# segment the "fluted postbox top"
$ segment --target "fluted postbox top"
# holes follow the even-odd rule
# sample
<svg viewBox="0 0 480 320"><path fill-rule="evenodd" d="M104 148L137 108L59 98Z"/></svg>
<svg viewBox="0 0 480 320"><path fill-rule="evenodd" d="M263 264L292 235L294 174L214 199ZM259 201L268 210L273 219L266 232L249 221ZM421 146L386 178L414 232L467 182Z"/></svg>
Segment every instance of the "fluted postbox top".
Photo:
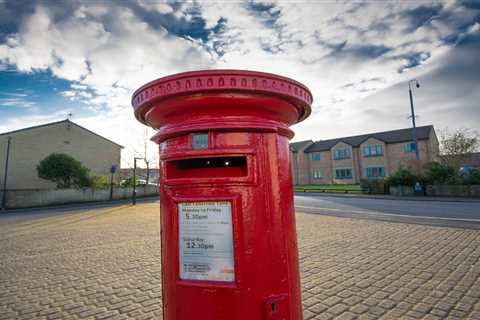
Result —
<svg viewBox="0 0 480 320"><path fill-rule="evenodd" d="M235 94L256 96L268 96L286 101L296 109L298 116L294 123L304 120L311 112L312 94L306 86L292 79L274 74L254 71L221 69L223 70L204 70L180 73L160 78L146 84L135 91L132 97L132 105L135 111L136 118L142 123L151 125L146 119L146 114L153 108L162 108L162 101L192 97L196 100L216 95L232 93L231 98L235 99Z"/></svg>

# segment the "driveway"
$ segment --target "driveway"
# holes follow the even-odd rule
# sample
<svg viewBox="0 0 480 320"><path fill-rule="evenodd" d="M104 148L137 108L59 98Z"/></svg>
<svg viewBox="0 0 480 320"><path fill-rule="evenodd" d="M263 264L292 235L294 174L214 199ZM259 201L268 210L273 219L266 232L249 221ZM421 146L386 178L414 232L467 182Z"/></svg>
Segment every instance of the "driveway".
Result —
<svg viewBox="0 0 480 320"><path fill-rule="evenodd" d="M21 212L0 216L0 319L161 319L161 281L158 203L143 203L134 207L127 205L71 210L62 214L57 208L54 214ZM298 212L297 216L304 319L480 319L480 231L474 230L334 217Z"/></svg>

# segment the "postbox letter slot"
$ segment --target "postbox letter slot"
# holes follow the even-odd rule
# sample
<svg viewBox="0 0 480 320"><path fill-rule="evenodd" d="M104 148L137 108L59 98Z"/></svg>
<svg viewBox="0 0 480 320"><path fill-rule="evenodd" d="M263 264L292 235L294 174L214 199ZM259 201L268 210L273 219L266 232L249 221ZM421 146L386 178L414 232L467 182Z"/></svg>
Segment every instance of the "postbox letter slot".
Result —
<svg viewBox="0 0 480 320"><path fill-rule="evenodd" d="M231 156L228 157L191 158L189 159L173 160L167 161L166 170L167 179L196 178L235 177L239 177L246 176L248 171L247 168L247 160L246 156Z"/></svg>

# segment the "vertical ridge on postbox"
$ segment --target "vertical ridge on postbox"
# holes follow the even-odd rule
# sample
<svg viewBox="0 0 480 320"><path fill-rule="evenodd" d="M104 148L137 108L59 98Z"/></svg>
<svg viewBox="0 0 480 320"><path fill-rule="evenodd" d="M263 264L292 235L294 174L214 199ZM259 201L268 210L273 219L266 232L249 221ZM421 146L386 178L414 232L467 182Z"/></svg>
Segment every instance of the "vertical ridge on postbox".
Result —
<svg viewBox="0 0 480 320"><path fill-rule="evenodd" d="M245 319L300 320L302 316L299 273L289 149L288 140L294 135L289 126L302 120L310 114L311 94L305 86L291 79L267 73L232 70L212 70L178 74L150 82L135 92L132 101L137 119L157 130L153 140L160 144L160 172L162 279L164 320L215 319L241 320Z"/></svg>

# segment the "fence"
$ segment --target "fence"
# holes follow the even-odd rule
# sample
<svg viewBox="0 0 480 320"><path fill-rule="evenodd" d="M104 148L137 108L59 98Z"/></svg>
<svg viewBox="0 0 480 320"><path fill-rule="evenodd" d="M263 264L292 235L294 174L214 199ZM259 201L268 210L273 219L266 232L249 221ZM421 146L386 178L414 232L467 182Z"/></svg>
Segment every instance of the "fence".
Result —
<svg viewBox="0 0 480 320"><path fill-rule="evenodd" d="M321 188L310 188L294 187L294 192L304 192L309 193L307 192L320 193L342 193L346 194L350 193L358 194L363 192L361 190L345 189L341 189Z"/></svg>
<svg viewBox="0 0 480 320"><path fill-rule="evenodd" d="M6 190L6 209L36 207L54 205L72 203L78 203L98 201L106 201L110 200L110 189L100 189L87 188L83 189L53 189L43 190L39 189L21 190ZM154 186L136 186L136 193L137 197L155 196L159 194L158 187ZM113 188L113 200L127 199L132 197L133 188ZM2 199L2 191L0 191L0 199Z"/></svg>
<svg viewBox="0 0 480 320"><path fill-rule="evenodd" d="M451 197L480 197L480 185L426 185L425 196ZM415 192L413 187L409 186L390 186L390 194L396 196L413 196Z"/></svg>

